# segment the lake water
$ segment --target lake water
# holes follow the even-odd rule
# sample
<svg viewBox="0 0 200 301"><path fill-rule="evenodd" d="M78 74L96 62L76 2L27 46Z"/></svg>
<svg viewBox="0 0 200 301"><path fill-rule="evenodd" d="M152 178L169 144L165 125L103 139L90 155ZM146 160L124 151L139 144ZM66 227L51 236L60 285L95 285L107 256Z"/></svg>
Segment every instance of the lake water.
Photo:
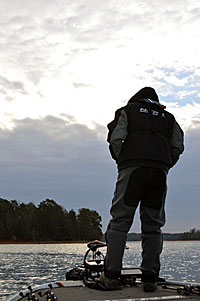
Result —
<svg viewBox="0 0 200 301"><path fill-rule="evenodd" d="M48 282L65 280L65 274L67 270L83 263L83 256L87 249L87 244L24 244L20 245L10 244L0 244L0 254L1 258L0 265L0 300L4 300L7 296L20 291L23 288L27 288L28 285L34 285ZM169 280L173 280L195 282L200 282L200 260L199 256L200 248L200 241L195 241L182 242L180 241L164 241L164 248L161 257L161 262L162 266L160 276L164 277ZM129 267L133 266L137 267L140 266L141 260L141 242L127 242L128 249L125 251L124 260L124 266Z"/></svg>

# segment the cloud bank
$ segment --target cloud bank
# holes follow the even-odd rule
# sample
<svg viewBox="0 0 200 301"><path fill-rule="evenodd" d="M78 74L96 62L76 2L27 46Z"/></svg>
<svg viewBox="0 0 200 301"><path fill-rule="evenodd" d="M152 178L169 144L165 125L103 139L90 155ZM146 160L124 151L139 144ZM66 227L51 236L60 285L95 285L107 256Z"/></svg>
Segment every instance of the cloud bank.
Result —
<svg viewBox="0 0 200 301"><path fill-rule="evenodd" d="M52 198L68 210L72 209L87 208L97 210L103 219L104 230L109 218L109 211L113 195L116 177L116 167L109 154L106 142L106 129L100 125L96 124L93 129L76 122L72 116L65 116L61 119L53 116L48 116L42 119L32 119L16 120L14 130L1 129L0 134L1 194L1 198L14 199L25 202L32 201L38 203L46 198ZM167 212L167 220L166 231L177 232L200 226L198 213L200 208L199 199L200 190L199 185L200 172L198 167L200 140L200 122L194 122L186 133L186 150L180 161L175 168L170 171L168 181ZM139 231L139 222L137 216L132 231Z"/></svg>

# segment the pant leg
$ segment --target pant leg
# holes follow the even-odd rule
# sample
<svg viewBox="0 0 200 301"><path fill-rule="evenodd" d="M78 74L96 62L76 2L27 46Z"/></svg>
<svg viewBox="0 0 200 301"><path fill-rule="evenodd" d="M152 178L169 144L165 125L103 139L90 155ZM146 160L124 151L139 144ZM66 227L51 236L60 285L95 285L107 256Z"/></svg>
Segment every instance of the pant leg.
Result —
<svg viewBox="0 0 200 301"><path fill-rule="evenodd" d="M124 198L127 188L131 174L138 168L132 167L119 171L114 197L112 202L112 206L110 212L112 217L110 221L106 232L107 252L105 260L105 275L111 278L115 278L119 277L121 272L123 255L126 242L127 234L132 224L134 216L137 206L131 206L133 207L127 206L124 202Z"/></svg>
<svg viewBox="0 0 200 301"><path fill-rule="evenodd" d="M152 179L155 184L155 187L152 183L152 189L149 190L145 196L144 201L141 201L140 208L140 214L142 230L142 261L141 268L143 272L148 272L153 273L157 278L160 270L160 255L162 251L163 244L163 240L161 228L165 223L165 212L164 207L167 188L166 183L166 174L163 178L162 171L156 170L156 175L153 175Z"/></svg>
<svg viewBox="0 0 200 301"><path fill-rule="evenodd" d="M140 212L142 227L142 245L143 249L142 256L143 258L141 267L143 271L149 271L158 275L160 267L160 262L159 257L162 250L162 236L160 228L164 225L165 221L164 204L166 192L166 176L162 170L156 169L149 167L130 167L119 172L115 193L112 204L111 211L112 219L110 220L106 234L107 246L107 254L105 260L105 272L108 277L114 278L119 276L121 270L123 257L127 234L132 224L135 212L139 202L141 200Z"/></svg>

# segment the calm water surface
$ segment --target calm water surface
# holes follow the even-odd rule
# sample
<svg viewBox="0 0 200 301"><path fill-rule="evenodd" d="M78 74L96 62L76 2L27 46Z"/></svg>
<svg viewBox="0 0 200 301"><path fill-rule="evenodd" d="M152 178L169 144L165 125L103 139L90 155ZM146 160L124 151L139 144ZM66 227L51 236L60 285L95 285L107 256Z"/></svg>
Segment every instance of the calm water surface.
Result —
<svg viewBox="0 0 200 301"><path fill-rule="evenodd" d="M83 263L83 256L87 249L87 244L39 244L7 245L5 244L0 246L0 254L1 258L0 265L0 300L4 300L7 296L17 292L29 285L34 285L54 281L65 280L65 274L67 270ZM200 282L200 262L199 257L200 243L199 241L193 242L164 242L164 247L161 259L162 266L160 275L170 280L174 280L194 282ZM140 242L128 242L127 245L129 249L125 251L124 262L124 266L130 267L133 266L140 266L141 260L141 246Z"/></svg>

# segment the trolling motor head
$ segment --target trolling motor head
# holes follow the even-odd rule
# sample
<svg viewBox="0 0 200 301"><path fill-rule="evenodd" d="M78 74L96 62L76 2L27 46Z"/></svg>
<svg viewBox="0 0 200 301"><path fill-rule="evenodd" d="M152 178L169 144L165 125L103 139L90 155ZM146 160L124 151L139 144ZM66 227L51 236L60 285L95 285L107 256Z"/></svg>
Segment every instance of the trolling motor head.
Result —
<svg viewBox="0 0 200 301"><path fill-rule="evenodd" d="M107 246L106 243L96 240L93 241L88 243L87 246L90 250L95 251L97 251L95 250L102 247L106 247Z"/></svg>

